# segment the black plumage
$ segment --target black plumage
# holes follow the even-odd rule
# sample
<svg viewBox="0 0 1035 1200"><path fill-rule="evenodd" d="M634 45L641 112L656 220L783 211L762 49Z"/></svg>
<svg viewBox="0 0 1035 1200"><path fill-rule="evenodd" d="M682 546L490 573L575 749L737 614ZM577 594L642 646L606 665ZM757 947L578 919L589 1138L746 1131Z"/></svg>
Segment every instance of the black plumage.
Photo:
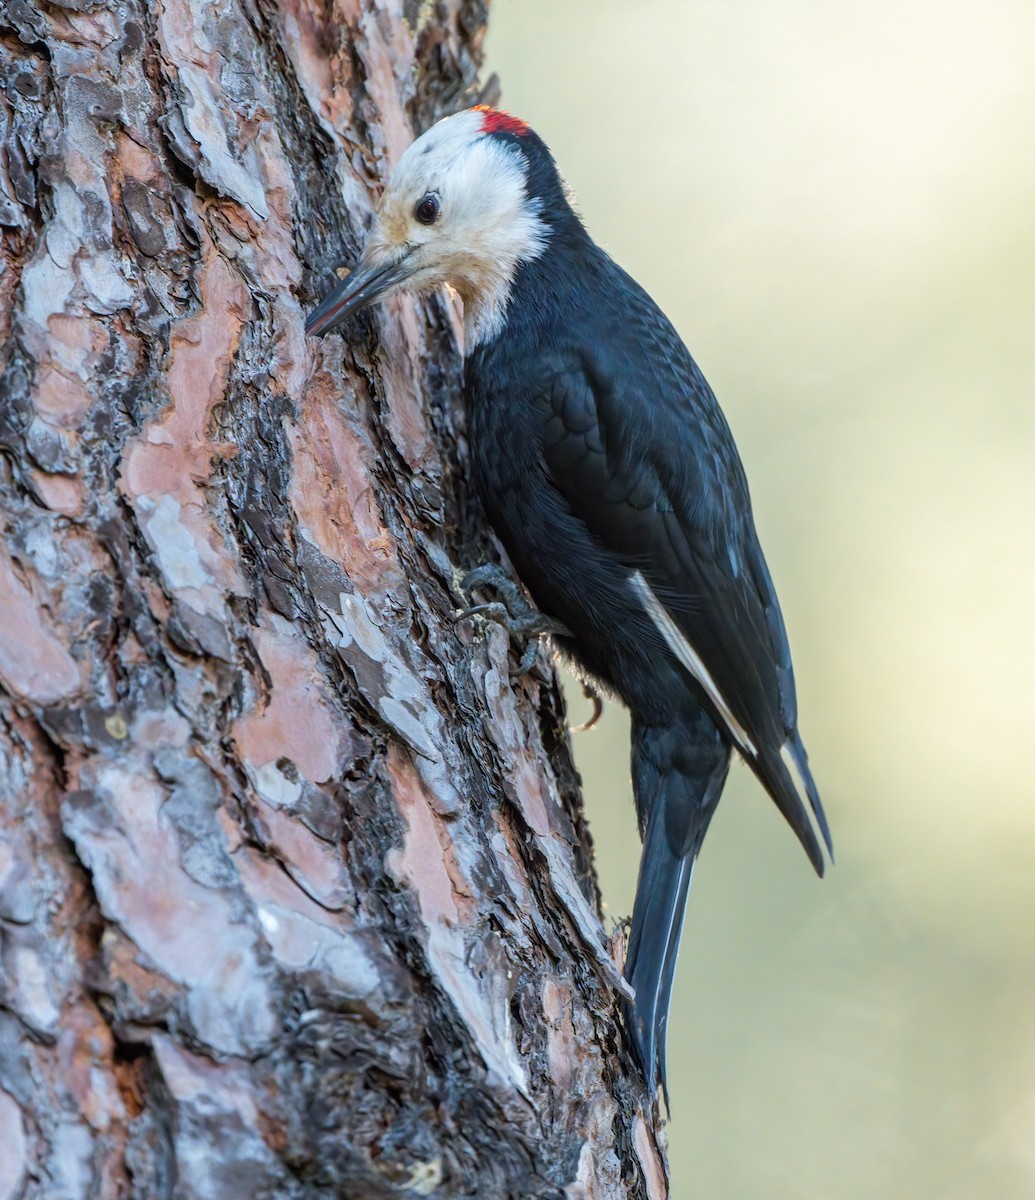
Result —
<svg viewBox="0 0 1035 1200"><path fill-rule="evenodd" d="M573 632L557 643L585 672L623 700L632 714L634 791L643 847L626 973L637 994L636 1012L629 1014L631 1039L652 1090L658 1070L664 1082L664 1042L669 997L690 873L724 782L735 739L705 689L674 653L629 579L639 572L702 662L756 752L739 748L800 839L818 873L823 873L823 853L781 750L788 745L827 846L829 833L799 734L791 658L777 598L754 528L748 488L733 438L712 391L670 322L644 290L592 241L569 203L547 149L532 132L519 136L500 134L528 160L528 194L539 202L549 233L543 254L517 268L502 332L476 349L466 363L466 395L474 476L491 522L538 607Z"/></svg>
<svg viewBox="0 0 1035 1200"><path fill-rule="evenodd" d="M638 820L644 842L626 968L637 999L625 1012L630 1042L652 1093L659 1076L664 1085L666 1023L683 915L693 864L720 796L733 750L742 755L792 827L820 875L825 862L809 808L829 851L830 834L799 734L791 657L776 595L754 528L748 488L733 438L712 392L671 323L643 290L592 241L571 205L548 150L535 133L506 114L473 110L433 127L400 162L398 193L385 193L390 209L355 273L332 292L309 318L307 329L321 334L392 289L449 279L476 306L485 287L504 304L502 320L472 325L480 339L467 356L465 386L473 475L490 521L539 609L571 633L555 640L583 671L627 704L632 718L632 777ZM516 185L510 158L478 157L487 194L472 206L450 192L450 171L486 137L522 163ZM460 247L447 227L438 259L432 224L484 214L492 250ZM524 250L507 258L507 230ZM459 175L469 183L477 174L468 161ZM464 227L475 240L485 231L477 223Z"/></svg>

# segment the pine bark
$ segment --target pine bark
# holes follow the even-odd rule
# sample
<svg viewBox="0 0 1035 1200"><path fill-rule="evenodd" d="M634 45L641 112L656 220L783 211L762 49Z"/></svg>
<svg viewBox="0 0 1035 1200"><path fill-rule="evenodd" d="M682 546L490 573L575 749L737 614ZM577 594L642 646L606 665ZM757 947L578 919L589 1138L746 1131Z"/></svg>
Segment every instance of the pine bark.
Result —
<svg viewBox="0 0 1035 1200"><path fill-rule="evenodd" d="M604 932L557 680L544 653L531 676L514 682L506 633L456 620L462 571L497 554L466 480L458 311L448 297L396 302L316 345L303 337L303 313L355 255L380 183L416 130L477 98L484 0L390 3L367 0L11 0L0 8L0 715L0 1198L142 1198L663 1197L664 1151L620 1045L616 967Z"/></svg>

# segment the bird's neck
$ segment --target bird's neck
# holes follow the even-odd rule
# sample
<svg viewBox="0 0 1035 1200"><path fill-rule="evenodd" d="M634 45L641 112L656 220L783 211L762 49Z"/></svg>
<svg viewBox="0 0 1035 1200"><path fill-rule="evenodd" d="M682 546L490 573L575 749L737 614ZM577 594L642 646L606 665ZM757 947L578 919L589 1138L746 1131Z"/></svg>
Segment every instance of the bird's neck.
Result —
<svg viewBox="0 0 1035 1200"><path fill-rule="evenodd" d="M509 275L497 275L478 282L466 281L454 286L463 303L464 319L464 356L469 355L480 345L494 339L500 332L505 322L516 266Z"/></svg>
<svg viewBox="0 0 1035 1200"><path fill-rule="evenodd" d="M463 302L465 355L497 336L504 326L516 276L524 265L538 258L549 248L550 234L545 224L536 217L530 217L526 223L483 237L458 266L451 282Z"/></svg>
<svg viewBox="0 0 1035 1200"><path fill-rule="evenodd" d="M464 353L469 357L478 347L493 341L505 328L515 303L523 309L522 320L534 323L537 317L546 319L558 302L566 278L577 273L564 270L568 258L584 254L591 241L574 213L568 208L560 217L542 223L535 239L524 245L519 253L502 253L473 262L452 285L464 303Z"/></svg>

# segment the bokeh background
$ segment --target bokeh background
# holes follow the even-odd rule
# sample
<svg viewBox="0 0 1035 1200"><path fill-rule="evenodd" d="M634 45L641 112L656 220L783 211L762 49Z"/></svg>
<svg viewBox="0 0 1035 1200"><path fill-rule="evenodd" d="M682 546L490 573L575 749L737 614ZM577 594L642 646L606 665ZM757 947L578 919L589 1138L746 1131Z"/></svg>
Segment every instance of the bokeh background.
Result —
<svg viewBox="0 0 1035 1200"><path fill-rule="evenodd" d="M504 105L530 121L550 144L594 234L672 316L722 401L749 472L760 533L778 586L795 656L803 730L834 830L838 864L823 884L744 767L735 769L700 863L687 921L670 1034L672 1196L726 1200L1031 1200L1035 1195L1035 454L1035 5L1029 0L872 0L864 5L815 0L495 0L490 21L488 64L501 75ZM611 705L599 730L576 737L606 899L616 920L630 911L637 863L624 714ZM588 708L573 689L573 718Z"/></svg>

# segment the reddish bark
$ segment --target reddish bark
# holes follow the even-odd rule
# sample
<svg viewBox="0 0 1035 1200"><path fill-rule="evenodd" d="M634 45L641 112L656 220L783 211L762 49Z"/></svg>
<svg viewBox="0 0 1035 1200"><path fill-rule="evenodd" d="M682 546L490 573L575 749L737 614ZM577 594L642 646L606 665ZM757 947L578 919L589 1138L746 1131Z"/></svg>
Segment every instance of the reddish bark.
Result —
<svg viewBox="0 0 1035 1200"><path fill-rule="evenodd" d="M475 0L379 7L370 0L164 0L159 4L12 0L0 15L0 229L0 498L5 534L0 557L0 1197L661 1197L663 1162L619 1049L616 969L603 933L557 683L544 656L532 678L512 684L505 634L455 623L458 574L493 552L465 479L457 314L450 300L399 301L351 340L305 341L301 315L355 248L379 183L415 130L473 100L486 10Z"/></svg>

